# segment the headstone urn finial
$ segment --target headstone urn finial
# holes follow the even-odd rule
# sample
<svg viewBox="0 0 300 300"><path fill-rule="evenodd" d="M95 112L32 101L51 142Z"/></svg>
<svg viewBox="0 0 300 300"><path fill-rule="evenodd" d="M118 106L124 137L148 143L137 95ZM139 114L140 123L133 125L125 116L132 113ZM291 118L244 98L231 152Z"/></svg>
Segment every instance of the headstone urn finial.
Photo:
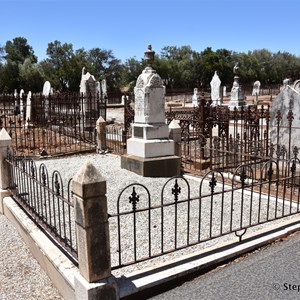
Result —
<svg viewBox="0 0 300 300"><path fill-rule="evenodd" d="M148 67L152 67L153 61L154 61L155 51L152 50L152 45L148 45L148 46L147 50L144 53L144 59L146 60Z"/></svg>

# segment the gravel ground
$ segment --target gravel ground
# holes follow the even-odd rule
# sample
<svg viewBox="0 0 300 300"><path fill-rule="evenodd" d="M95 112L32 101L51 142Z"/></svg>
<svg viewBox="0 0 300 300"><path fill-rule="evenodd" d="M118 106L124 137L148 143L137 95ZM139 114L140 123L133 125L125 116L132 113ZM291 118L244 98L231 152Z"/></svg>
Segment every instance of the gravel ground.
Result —
<svg viewBox="0 0 300 300"><path fill-rule="evenodd" d="M0 243L1 255L0 260L2 267L0 274L1 284L0 299L60 299L59 295L47 277L32 258L28 250L16 232L3 216L0 216L0 231L4 233L1 237ZM83 164L85 160L89 160L100 172L107 181L108 212L113 215L117 210L117 199L122 190L129 184L138 183L146 186L151 195L151 205L158 205L161 200L161 190L168 178L144 178L126 170L120 169L120 157L112 155L89 154L72 156L66 158L48 159L36 161L37 168L42 162L46 165L49 175L55 170L60 172L66 187L66 182L73 177ZM233 203L227 196L223 198L214 197L212 219L217 223L212 228L212 236L219 234L221 224L220 215L223 200L224 212L223 224L230 218L231 207L236 213L243 208L245 218L241 220L237 217L233 217L233 227L238 228L241 223L245 225L249 220L249 215L251 202L249 196L243 195L243 206L241 206L241 193L235 193ZM219 238L204 242L199 245L175 252L153 260L141 263L119 270L115 270L113 274L118 275L149 267L156 263L162 263L186 254L233 239L238 240L234 233ZM190 241L197 240L197 216L201 213L201 235L204 239L208 237L210 227L207 221L211 205L210 198L206 198L202 202L200 210L198 201L194 201L190 208L190 218L195 221L190 227ZM160 236L160 229L161 209L156 209L151 216L151 252L160 252L161 241ZM148 241L148 231L143 231L143 225L147 225L148 215L142 213L137 216L139 252L138 257L145 255L149 250ZM174 246L174 218L167 218L174 215L174 208L166 209L164 213L165 250ZM182 245L186 242L187 204L179 204L178 209L178 221L177 228L183 237L178 237L178 246ZM122 251L122 261L127 262L132 260L132 234L129 230L133 227L127 225L121 234L123 247L126 251ZM118 265L118 255L116 225L116 218L110 218L112 265ZM138 207L145 207L147 203L147 190L140 186L136 189L140 196ZM125 212L133 208L127 199L132 190L128 193L124 192L123 196L120 200L120 209ZM197 197L199 193L199 181L189 180L191 197ZM184 180L180 180L181 192L178 200L186 198L188 191L188 187ZM172 197L171 189L173 186L168 185L164 195L165 203L171 201ZM261 220L266 219L266 200L261 200ZM209 184L206 180L203 185L202 195L209 191ZM255 223L258 216L257 210L252 213L251 224ZM248 229L247 233L269 225L264 224ZM270 217L274 216L275 208L275 203L270 203L272 208L269 212ZM277 213L282 214L283 206L278 204ZM256 198L252 202L252 207L258 207L258 202ZM132 221L132 217L123 217L128 221ZM228 224L222 230L228 230ZM218 184L215 190L220 191ZM277 219L276 223L282 221Z"/></svg>
<svg viewBox="0 0 300 300"><path fill-rule="evenodd" d="M0 230L1 234L0 245L0 300L17 300L42 299L47 300L62 299L58 291L52 283L44 271L33 257L28 248L16 230L4 215L0 215Z"/></svg>

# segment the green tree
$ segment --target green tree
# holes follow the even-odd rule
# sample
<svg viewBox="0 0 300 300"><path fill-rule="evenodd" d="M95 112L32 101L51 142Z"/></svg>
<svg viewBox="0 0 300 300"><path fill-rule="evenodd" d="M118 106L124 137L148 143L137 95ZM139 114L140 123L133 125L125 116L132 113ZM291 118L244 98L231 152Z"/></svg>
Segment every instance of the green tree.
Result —
<svg viewBox="0 0 300 300"><path fill-rule="evenodd" d="M45 79L49 81L53 87L57 90L61 90L65 91L69 88L70 74L69 75L70 65L70 61L73 57L74 53L73 49L73 45L70 43L66 43L62 44L60 41L56 40L53 42L49 43L46 52L49 58L45 59L41 64L43 71L45 75Z"/></svg>
<svg viewBox="0 0 300 300"><path fill-rule="evenodd" d="M26 91L30 91L34 93L40 92L42 89L44 81L45 81L44 78L41 66L38 63L32 64L30 58L26 58L23 64L19 64L20 86Z"/></svg>
<svg viewBox="0 0 300 300"><path fill-rule="evenodd" d="M11 41L7 41L5 47L5 51L6 53L5 58L7 62L14 62L18 64L21 63L21 64L28 58L30 59L32 63L36 63L37 62L37 58L34 54L34 52L32 48L28 43L26 38L22 37L16 37Z"/></svg>
<svg viewBox="0 0 300 300"><path fill-rule="evenodd" d="M108 90L116 90L120 88L121 84L121 80L123 67L120 60L116 58L113 54L112 50L107 50L98 48L94 48L88 51L88 58L91 68L90 72L94 75L96 79L100 81L106 79Z"/></svg>
<svg viewBox="0 0 300 300"><path fill-rule="evenodd" d="M134 57L130 57L132 58L127 59L123 65L122 69L121 74L120 82L122 87L126 88L132 91L135 85L137 79L143 70L144 66L143 62L138 60Z"/></svg>
<svg viewBox="0 0 300 300"><path fill-rule="evenodd" d="M20 75L20 68L25 61L28 60L26 64L27 65L30 63L36 63L37 59L31 46L27 44L27 39L23 37L16 37L11 41L7 41L4 47L0 47L0 52L1 60L5 63L1 66L0 79L0 86L1 90L11 93L16 89L19 91L22 87L22 81Z"/></svg>

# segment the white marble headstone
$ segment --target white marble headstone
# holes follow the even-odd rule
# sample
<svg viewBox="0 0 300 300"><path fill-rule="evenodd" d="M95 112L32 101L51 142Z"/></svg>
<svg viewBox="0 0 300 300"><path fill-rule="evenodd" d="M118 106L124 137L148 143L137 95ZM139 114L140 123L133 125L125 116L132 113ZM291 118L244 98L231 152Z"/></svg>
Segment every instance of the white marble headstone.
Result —
<svg viewBox="0 0 300 300"><path fill-rule="evenodd" d="M217 76L217 71L215 71L214 75L210 83L211 89L211 100L214 102L212 103L216 105L220 104L219 101L221 100L220 93L220 89L221 81L218 75Z"/></svg>
<svg viewBox="0 0 300 300"><path fill-rule="evenodd" d="M253 85L252 96L254 96L259 95L260 89L261 84L260 81L255 81Z"/></svg>
<svg viewBox="0 0 300 300"><path fill-rule="evenodd" d="M198 88L194 88L194 93L192 97L192 102L193 106L197 107L199 105L198 100Z"/></svg>
<svg viewBox="0 0 300 300"><path fill-rule="evenodd" d="M101 87L103 95L105 95L106 97L107 93L107 84L105 79L104 78L101 82Z"/></svg>
<svg viewBox="0 0 300 300"><path fill-rule="evenodd" d="M32 120L31 119L31 96L32 94L30 90L27 95L26 108L26 121L25 125L27 128L28 124L28 121Z"/></svg>
<svg viewBox="0 0 300 300"><path fill-rule="evenodd" d="M50 93L51 89L51 85L49 81L47 81L44 83L42 95L46 97L48 97Z"/></svg>

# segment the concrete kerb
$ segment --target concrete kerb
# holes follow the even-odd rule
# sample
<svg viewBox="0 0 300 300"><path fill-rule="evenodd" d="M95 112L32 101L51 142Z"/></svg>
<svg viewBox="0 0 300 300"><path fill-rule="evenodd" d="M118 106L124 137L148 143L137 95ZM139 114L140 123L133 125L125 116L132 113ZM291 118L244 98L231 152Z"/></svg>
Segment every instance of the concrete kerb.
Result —
<svg viewBox="0 0 300 300"><path fill-rule="evenodd" d="M294 232L300 230L300 225L299 216L295 216L293 219L282 223L276 226L272 226L267 229L261 230L248 235L241 242L231 241L202 250L189 255L186 255L167 263L132 273L123 275L116 278L119 286L120 299L124 298L129 299L142 299L143 295L150 296L162 290L171 289L170 281L174 286L185 279L196 276L243 255L270 243L276 240Z"/></svg>

